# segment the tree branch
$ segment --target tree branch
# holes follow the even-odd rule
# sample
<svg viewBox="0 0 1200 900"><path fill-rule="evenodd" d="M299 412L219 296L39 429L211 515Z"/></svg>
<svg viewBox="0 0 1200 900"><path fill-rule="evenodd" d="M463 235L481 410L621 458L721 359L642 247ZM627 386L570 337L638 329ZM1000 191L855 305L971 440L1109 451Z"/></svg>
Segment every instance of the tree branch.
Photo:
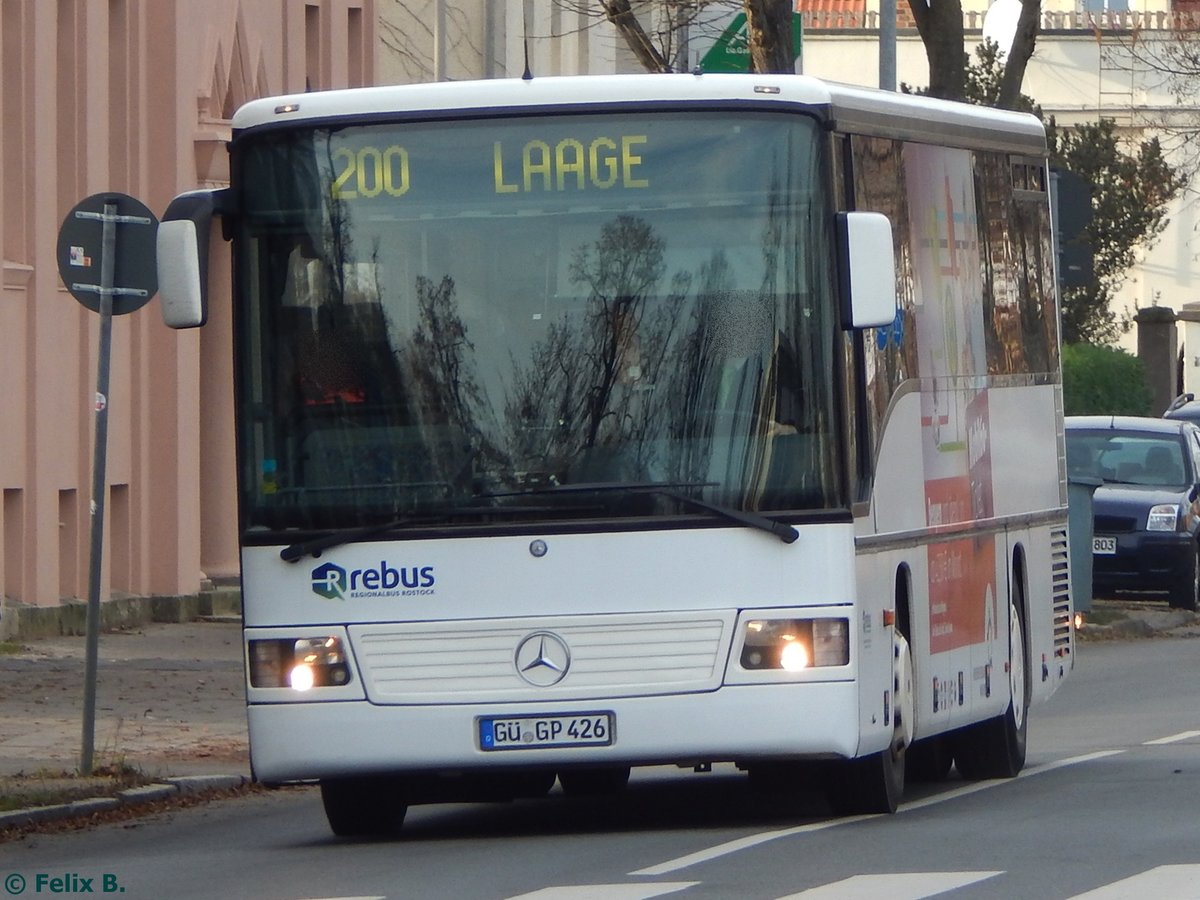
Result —
<svg viewBox="0 0 1200 900"><path fill-rule="evenodd" d="M1022 0L1022 8L1011 46L1007 52L997 105L1005 109L1018 109L1021 97L1021 87L1028 62L1032 56L1039 27L1041 0Z"/></svg>
<svg viewBox="0 0 1200 900"><path fill-rule="evenodd" d="M791 0L744 0L752 71L759 73L793 73L795 69L792 44L791 23Z"/></svg>
<svg viewBox="0 0 1200 900"><path fill-rule="evenodd" d="M612 23L625 40L628 46L648 72L664 73L672 71L670 64L654 45L642 27L636 15L632 10L630 0L600 0L608 21Z"/></svg>

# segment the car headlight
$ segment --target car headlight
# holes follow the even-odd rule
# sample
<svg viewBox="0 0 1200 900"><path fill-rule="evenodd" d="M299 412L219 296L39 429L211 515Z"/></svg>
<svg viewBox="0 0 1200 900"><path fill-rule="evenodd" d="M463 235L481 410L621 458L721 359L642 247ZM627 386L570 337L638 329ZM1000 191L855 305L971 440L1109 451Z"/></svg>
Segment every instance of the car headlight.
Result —
<svg viewBox="0 0 1200 900"><path fill-rule="evenodd" d="M302 692L317 687L341 686L350 682L350 673L341 639L335 636L321 637L250 640L249 646L250 687L263 688L289 687Z"/></svg>
<svg viewBox="0 0 1200 900"><path fill-rule="evenodd" d="M1147 531L1175 531L1178 527L1180 508L1177 504L1164 504L1151 507L1147 522Z"/></svg>
<svg viewBox="0 0 1200 900"><path fill-rule="evenodd" d="M746 622L740 658L741 668L752 671L777 670L796 672L815 667L846 666L849 662L849 622L843 618L816 618L812 619L754 619Z"/></svg>

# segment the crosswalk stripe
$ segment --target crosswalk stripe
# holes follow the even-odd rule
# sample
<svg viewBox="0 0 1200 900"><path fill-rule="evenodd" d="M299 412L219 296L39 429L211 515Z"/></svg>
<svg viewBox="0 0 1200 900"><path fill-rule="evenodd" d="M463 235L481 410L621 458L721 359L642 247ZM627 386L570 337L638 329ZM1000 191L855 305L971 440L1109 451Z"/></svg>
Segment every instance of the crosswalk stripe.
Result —
<svg viewBox="0 0 1200 900"><path fill-rule="evenodd" d="M857 875L781 897L777 900L874 900L883 896L891 900L923 900L1004 874L1003 870L981 871L890 873ZM1161 866L1071 897L1067 900L1123 900L1137 896L1152 897L1156 900L1193 900L1197 897L1196 886L1200 881L1200 863ZM703 882L643 882L552 886L508 898L508 900L645 900L685 890ZM383 900L383 898L339 898L339 900Z"/></svg>
<svg viewBox="0 0 1200 900"><path fill-rule="evenodd" d="M850 816L838 819L829 819L798 826L750 835L702 850L653 866L643 868L629 873L634 876L658 876L705 862L768 842L782 838L839 827L872 818L877 818L878 814Z"/></svg>
<svg viewBox="0 0 1200 900"><path fill-rule="evenodd" d="M1160 866L1119 881L1113 882L1088 892L1076 895L1068 900L1126 900L1131 897L1151 897L1155 900L1194 900L1197 895L1197 884L1200 879L1200 864Z"/></svg>
<svg viewBox="0 0 1200 900"><path fill-rule="evenodd" d="M644 883L574 885L546 887L536 891L509 898L507 900L642 900L680 891L699 883L699 882Z"/></svg>
<svg viewBox="0 0 1200 900"><path fill-rule="evenodd" d="M999 871L970 871L966 872L932 872L859 875L783 897L778 900L873 900L884 896L890 900L919 900L979 882L1003 873Z"/></svg>
<svg viewBox="0 0 1200 900"><path fill-rule="evenodd" d="M1150 746L1170 744L1187 740L1200 736L1200 731L1192 730L1161 738L1144 742L1143 746Z"/></svg>

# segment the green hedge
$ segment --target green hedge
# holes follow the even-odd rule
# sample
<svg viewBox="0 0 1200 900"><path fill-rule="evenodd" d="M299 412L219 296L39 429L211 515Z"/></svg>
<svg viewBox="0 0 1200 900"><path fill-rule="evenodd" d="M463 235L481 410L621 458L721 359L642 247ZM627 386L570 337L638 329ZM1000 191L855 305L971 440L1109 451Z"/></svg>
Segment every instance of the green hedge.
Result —
<svg viewBox="0 0 1200 900"><path fill-rule="evenodd" d="M1152 394L1146 383L1144 368L1141 360L1125 351L1109 347L1080 343L1064 345L1062 354L1064 407L1066 415L1112 414L1117 415L1151 415Z"/></svg>

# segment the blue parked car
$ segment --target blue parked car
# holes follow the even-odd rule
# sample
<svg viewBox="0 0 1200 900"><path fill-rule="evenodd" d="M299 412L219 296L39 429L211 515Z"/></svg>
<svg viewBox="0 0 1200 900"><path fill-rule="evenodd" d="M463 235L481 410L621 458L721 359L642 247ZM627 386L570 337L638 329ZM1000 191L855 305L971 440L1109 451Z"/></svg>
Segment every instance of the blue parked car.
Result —
<svg viewBox="0 0 1200 900"><path fill-rule="evenodd" d="M1165 594L1173 607L1200 611L1200 428L1186 419L1113 416L1078 416L1065 419L1068 475L1098 479L1103 483L1096 489L1093 500L1093 592L1097 597L1124 594Z"/></svg>
<svg viewBox="0 0 1200 900"><path fill-rule="evenodd" d="M1192 393L1185 393L1178 396L1164 413L1163 418L1186 420L1200 426L1200 403Z"/></svg>

